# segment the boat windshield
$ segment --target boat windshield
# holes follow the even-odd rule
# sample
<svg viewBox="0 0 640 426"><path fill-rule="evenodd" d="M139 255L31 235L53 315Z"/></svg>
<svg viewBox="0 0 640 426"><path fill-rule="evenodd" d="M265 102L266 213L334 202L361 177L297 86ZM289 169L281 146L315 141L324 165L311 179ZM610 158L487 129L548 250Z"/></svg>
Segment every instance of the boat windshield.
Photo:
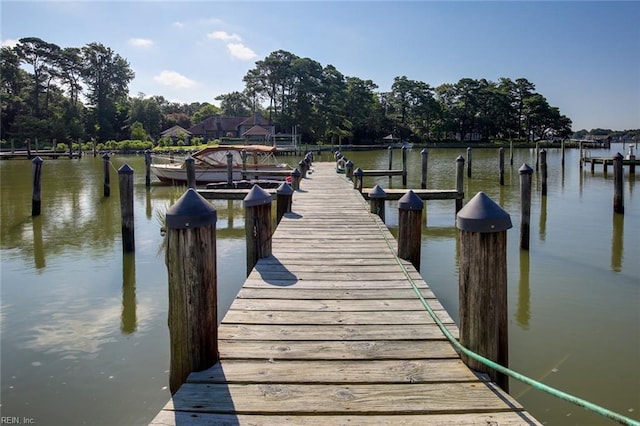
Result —
<svg viewBox="0 0 640 426"><path fill-rule="evenodd" d="M242 167L243 162L241 150L233 149L221 149L207 152L202 155L197 156L198 159L207 164L213 166L227 166L227 157L230 152L231 155L233 167ZM246 163L249 167L252 164L261 164L276 165L278 162L272 152L264 151L247 151Z"/></svg>

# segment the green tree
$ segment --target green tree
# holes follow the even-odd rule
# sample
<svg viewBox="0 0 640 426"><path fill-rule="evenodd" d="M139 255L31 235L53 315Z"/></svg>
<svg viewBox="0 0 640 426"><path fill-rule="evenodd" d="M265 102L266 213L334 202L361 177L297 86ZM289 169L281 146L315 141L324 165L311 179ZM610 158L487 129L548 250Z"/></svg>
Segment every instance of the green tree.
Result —
<svg viewBox="0 0 640 426"><path fill-rule="evenodd" d="M215 99L221 101L220 108L222 114L229 116L250 116L253 110L253 104L250 98L244 93L236 91L230 93L217 96Z"/></svg>
<svg viewBox="0 0 640 426"><path fill-rule="evenodd" d="M82 48L83 69L82 74L83 80L88 89L87 97L92 115L91 126L99 140L103 141L116 138L119 130L124 127L127 115L123 106L127 103L128 83L134 78L134 74L126 60L109 48L99 43L91 43Z"/></svg>
<svg viewBox="0 0 640 426"><path fill-rule="evenodd" d="M146 141L147 139L147 134L144 128L142 123L138 121L135 122L130 125L130 139L133 140Z"/></svg>
<svg viewBox="0 0 640 426"><path fill-rule="evenodd" d="M220 108L215 105L211 104L205 102L205 103L201 104L200 108L193 114L192 119L194 123L198 123L210 117L220 114L221 111Z"/></svg>

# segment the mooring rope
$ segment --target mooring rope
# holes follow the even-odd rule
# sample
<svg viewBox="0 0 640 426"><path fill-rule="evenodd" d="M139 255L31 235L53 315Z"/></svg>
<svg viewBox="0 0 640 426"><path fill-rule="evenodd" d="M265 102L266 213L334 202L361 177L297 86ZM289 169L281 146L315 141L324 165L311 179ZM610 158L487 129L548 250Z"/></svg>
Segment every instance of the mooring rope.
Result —
<svg viewBox="0 0 640 426"><path fill-rule="evenodd" d="M420 300L423 306L445 336L454 347L458 351L463 353L467 356L495 370L531 386L536 389L547 393L562 400L570 402L597 414L615 421L623 425L640 426L640 422L590 402L547 385L501 365L472 351L460 344L458 340L447 330L445 326L423 297L416 283L409 273L405 266L395 252L394 247L381 225L381 221L374 219L384 238L388 246L391 250L397 263L405 276L411 284L414 291Z"/></svg>

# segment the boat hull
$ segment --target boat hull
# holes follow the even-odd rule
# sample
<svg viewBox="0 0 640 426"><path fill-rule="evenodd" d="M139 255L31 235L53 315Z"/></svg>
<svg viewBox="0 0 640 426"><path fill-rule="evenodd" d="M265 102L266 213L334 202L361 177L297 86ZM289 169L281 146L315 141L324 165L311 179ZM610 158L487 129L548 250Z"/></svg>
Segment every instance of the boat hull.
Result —
<svg viewBox="0 0 640 426"><path fill-rule="evenodd" d="M260 168L249 168L245 171L238 168L232 169L232 180L237 181L254 178L258 179L273 180L280 180L284 181L291 172L290 168L282 167L262 167ZM187 174L186 169L179 164L152 164L150 167L151 171L160 181L170 183L187 183ZM225 168L196 168L195 172L196 184L202 184L224 182L228 182L228 170Z"/></svg>

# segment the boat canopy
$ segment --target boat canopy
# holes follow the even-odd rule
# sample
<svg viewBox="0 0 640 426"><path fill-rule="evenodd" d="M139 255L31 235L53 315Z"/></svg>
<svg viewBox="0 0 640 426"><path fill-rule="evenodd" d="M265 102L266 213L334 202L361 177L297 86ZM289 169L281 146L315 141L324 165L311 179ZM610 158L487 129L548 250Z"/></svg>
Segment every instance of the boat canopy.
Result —
<svg viewBox="0 0 640 426"><path fill-rule="evenodd" d="M238 167L242 165L242 157L241 153L244 149L248 155L262 157L257 160L261 163L269 162L268 158L263 157L271 157L277 150L275 146L257 145L221 145L213 147L207 147L192 154L193 158L203 163L213 166L226 166L227 162L227 153L232 153L232 163L234 167Z"/></svg>

